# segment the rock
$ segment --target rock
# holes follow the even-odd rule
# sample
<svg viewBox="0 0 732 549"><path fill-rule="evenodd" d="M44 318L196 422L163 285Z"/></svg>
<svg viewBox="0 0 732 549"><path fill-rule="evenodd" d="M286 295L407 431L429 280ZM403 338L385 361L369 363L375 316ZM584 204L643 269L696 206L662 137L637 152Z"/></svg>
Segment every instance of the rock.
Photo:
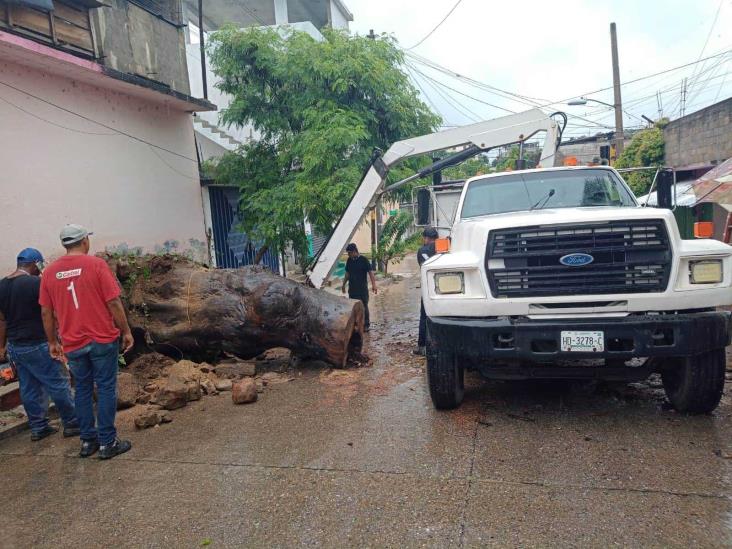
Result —
<svg viewBox="0 0 732 549"><path fill-rule="evenodd" d="M215 386L216 390L221 391L231 391L232 389L232 381L229 379L224 378L219 380L215 382Z"/></svg>
<svg viewBox="0 0 732 549"><path fill-rule="evenodd" d="M173 421L173 419L170 413L166 411L159 411L160 421L160 423L169 423Z"/></svg>
<svg viewBox="0 0 732 549"><path fill-rule="evenodd" d="M258 397L256 383L251 379L247 378L233 383L232 392L232 399L235 404L241 404L255 402Z"/></svg>
<svg viewBox="0 0 732 549"><path fill-rule="evenodd" d="M205 373L209 373L214 371L214 367L213 366L205 362L200 364L199 365L198 367L201 372Z"/></svg>
<svg viewBox="0 0 732 549"><path fill-rule="evenodd" d="M198 368L198 364L188 360L182 360L169 367L168 372L169 376L175 375L181 378L185 382L199 382L202 378L202 373Z"/></svg>
<svg viewBox="0 0 732 549"><path fill-rule="evenodd" d="M117 378L117 409L119 410L128 408L134 406L140 391L139 385L132 374L125 372L121 372Z"/></svg>
<svg viewBox="0 0 732 549"><path fill-rule="evenodd" d="M151 383L147 383L143 388L144 391L151 394L156 392L159 388L159 387L158 383L152 382Z"/></svg>
<svg viewBox="0 0 732 549"><path fill-rule="evenodd" d="M202 389L200 381L191 381L185 383L187 390L187 397L186 397L188 401L195 401L199 400L202 396Z"/></svg>
<svg viewBox="0 0 732 549"><path fill-rule="evenodd" d="M214 383L214 382L209 379L204 379L201 383L201 387L206 395L213 395L218 394L218 392Z"/></svg>
<svg viewBox="0 0 732 549"><path fill-rule="evenodd" d="M278 373L274 372L266 372L260 378L264 386L273 385L289 382L293 380L294 378Z"/></svg>
<svg viewBox="0 0 732 549"><path fill-rule="evenodd" d="M138 404L148 404L153 396L149 393L143 392L138 395L136 402Z"/></svg>
<svg viewBox="0 0 732 549"><path fill-rule="evenodd" d="M159 405L168 410L180 408L185 406L188 400L188 388L183 380L178 375L171 375L165 380L163 384L156 393L152 402Z"/></svg>
<svg viewBox="0 0 732 549"><path fill-rule="evenodd" d="M156 426L161 422L163 412L157 410L153 408L145 408L135 416L134 421L135 427L139 429L143 429Z"/></svg>
<svg viewBox="0 0 732 549"><path fill-rule="evenodd" d="M224 378L237 379L244 377L250 377L256 375L256 365L251 362L239 362L235 363L222 363L217 365L215 369L217 376Z"/></svg>

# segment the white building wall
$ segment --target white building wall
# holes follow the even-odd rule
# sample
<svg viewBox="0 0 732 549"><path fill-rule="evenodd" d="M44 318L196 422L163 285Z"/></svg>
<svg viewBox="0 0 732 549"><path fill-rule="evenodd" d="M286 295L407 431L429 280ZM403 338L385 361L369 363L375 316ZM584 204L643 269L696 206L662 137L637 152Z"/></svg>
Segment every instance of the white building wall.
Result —
<svg viewBox="0 0 732 549"><path fill-rule="evenodd" d="M172 110L120 93L0 61L0 74L4 82L24 90L31 90L48 101L186 157L182 158L107 129L8 88L3 88L2 97L34 115L30 115L0 100L0 165L2 169L0 181L0 269L11 270L18 250L28 246L37 247L48 259L64 254L57 235L65 223L78 223L93 229L92 252L109 251L175 252L185 253L200 261L208 261L203 207L190 114Z"/></svg>
<svg viewBox="0 0 732 549"><path fill-rule="evenodd" d="M340 29L349 30L349 20L346 15L341 9L339 3L334 0L330 0L331 24L332 28L336 29Z"/></svg>

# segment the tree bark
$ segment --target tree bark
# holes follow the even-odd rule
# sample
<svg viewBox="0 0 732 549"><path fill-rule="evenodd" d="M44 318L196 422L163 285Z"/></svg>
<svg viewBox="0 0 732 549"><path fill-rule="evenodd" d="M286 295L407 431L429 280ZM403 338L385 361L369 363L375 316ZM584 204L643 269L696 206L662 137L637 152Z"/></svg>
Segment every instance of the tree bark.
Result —
<svg viewBox="0 0 732 549"><path fill-rule="evenodd" d="M359 351L363 329L363 306L360 301L347 299L307 287L276 275L265 268L256 266L237 269L209 269L179 256L153 256L142 258L115 258L105 257L124 288L130 324L137 335L142 331L147 342L173 346L188 356L201 356L218 352L227 352L243 358L251 358L272 347L287 347L299 356L323 360L337 367L345 366L350 352Z"/></svg>

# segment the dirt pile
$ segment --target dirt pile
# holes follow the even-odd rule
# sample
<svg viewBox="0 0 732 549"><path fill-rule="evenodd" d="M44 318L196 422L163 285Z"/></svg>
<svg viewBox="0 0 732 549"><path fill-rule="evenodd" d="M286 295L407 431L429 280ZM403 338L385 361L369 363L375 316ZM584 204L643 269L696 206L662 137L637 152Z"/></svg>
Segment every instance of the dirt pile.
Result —
<svg viewBox="0 0 732 549"><path fill-rule="evenodd" d="M233 404L255 403L265 388L295 380L288 372L302 363L288 349L274 348L249 361L229 355L216 364L186 360L176 361L167 356L154 352L139 356L118 374L118 410L126 410L125 416L131 417L136 428L144 429L173 421L173 416L169 412L187 406L190 402L199 400L205 396L214 396L230 391Z"/></svg>

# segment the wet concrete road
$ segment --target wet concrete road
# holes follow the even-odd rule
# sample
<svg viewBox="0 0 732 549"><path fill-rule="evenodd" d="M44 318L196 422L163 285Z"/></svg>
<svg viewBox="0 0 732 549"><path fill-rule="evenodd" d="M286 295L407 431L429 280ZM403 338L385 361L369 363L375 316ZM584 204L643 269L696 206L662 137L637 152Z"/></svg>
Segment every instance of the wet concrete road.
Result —
<svg viewBox="0 0 732 549"><path fill-rule="evenodd" d="M465 404L457 411L443 414L432 409L426 385L423 360L410 355L417 324L417 278L408 278L387 288L371 303L375 324L366 347L374 361L371 367L341 371L309 367L294 373L295 380L268 388L255 405L233 406L228 393L203 399L173 413L174 423L136 432L122 414L121 434L133 440L134 450L109 462L76 458L77 441L54 437L31 445L26 434L0 442L2 510L1 547L75 547L390 546L604 546L722 547L731 544L732 403L729 396L713 416L684 417L665 409L661 391L652 384L606 388L562 384L486 383L470 375ZM409 275L414 266L408 263L395 269Z"/></svg>

